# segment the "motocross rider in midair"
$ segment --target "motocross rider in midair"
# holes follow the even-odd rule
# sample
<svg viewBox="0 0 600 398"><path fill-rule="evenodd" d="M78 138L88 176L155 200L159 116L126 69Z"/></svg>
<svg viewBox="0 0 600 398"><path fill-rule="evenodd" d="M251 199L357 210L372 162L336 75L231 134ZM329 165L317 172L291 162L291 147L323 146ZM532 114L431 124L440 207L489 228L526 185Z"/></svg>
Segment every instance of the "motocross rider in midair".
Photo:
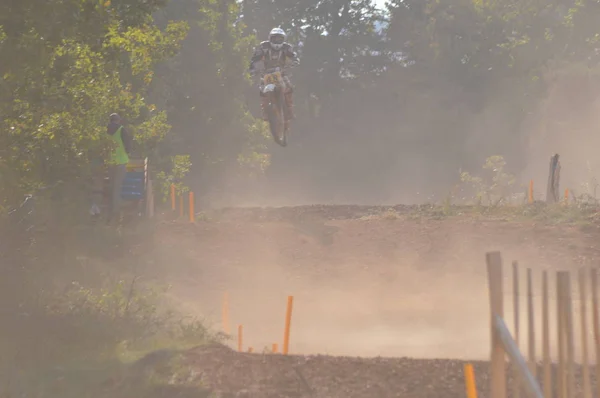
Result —
<svg viewBox="0 0 600 398"><path fill-rule="evenodd" d="M251 59L249 69L251 74L256 74L255 63L262 61L264 65L264 69L268 69L278 67L282 68L290 62L294 65L297 65L299 61L297 55L290 44L285 42L286 34L281 28L273 28L270 32L268 41L263 41L256 49ZM287 111L287 115L290 120L295 118L293 110L293 100L292 96L293 88L289 79L284 73L283 78L286 88L284 95ZM260 90L261 96L261 104L263 119L267 121L266 108L268 104L268 97L262 95L262 90Z"/></svg>

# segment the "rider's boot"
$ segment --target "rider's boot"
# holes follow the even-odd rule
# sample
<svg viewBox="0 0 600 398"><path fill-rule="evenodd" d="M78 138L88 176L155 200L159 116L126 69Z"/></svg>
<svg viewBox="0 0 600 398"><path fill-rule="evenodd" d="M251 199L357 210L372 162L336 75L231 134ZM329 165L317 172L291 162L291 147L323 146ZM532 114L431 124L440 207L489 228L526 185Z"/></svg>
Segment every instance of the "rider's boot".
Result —
<svg viewBox="0 0 600 398"><path fill-rule="evenodd" d="M287 112L288 119L291 120L295 119L295 116L293 108L293 102L292 91L288 91L284 96L286 104Z"/></svg>

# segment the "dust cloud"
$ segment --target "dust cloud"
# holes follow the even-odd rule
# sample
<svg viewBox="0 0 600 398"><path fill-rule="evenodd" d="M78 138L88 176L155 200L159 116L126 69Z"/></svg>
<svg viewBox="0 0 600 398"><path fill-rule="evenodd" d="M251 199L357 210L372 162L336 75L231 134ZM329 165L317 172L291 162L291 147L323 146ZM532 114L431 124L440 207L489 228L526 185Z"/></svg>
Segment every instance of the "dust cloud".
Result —
<svg viewBox="0 0 600 398"><path fill-rule="evenodd" d="M600 158L597 151L600 146L599 124L600 126L600 104L599 100L600 84L598 77L578 74L574 75L562 73L554 77L547 96L530 116L526 126L528 132L526 144L527 163L521 174L524 180L533 179L540 182L540 190L545 189L550 157L554 152L561 155L561 188L568 188L576 195L587 194L596 197L597 180L600 175Z"/></svg>
<svg viewBox="0 0 600 398"><path fill-rule="evenodd" d="M545 92L526 95L519 91L522 77L508 78L486 88L484 99L467 92L461 83L440 79L424 89L411 81L411 75L388 75L389 84L373 92L366 89L350 89L333 103L327 113L314 119L303 110L302 99L298 100L298 116L291 126L289 147L281 148L269 140L264 151L270 158L270 164L264 174L249 178L235 167L206 181L190 176L190 184L202 199L202 208L266 206L270 207L318 204L362 204L373 205L438 203L449 197L460 180L460 172L465 170L477 176L488 156L502 155L508 163L505 170L517 176L514 193L522 193L531 178L535 183L536 197L545 198L549 159L555 152L561 155L561 188L568 188L578 194L594 194L600 168L598 124L600 125L599 78L568 69L554 71L543 77ZM253 114L259 115L258 104L251 100ZM376 95L379 101L366 101ZM462 198L454 197L455 203Z"/></svg>
<svg viewBox="0 0 600 398"><path fill-rule="evenodd" d="M484 359L489 355L489 315L484 253L490 250L501 250L507 265L515 259L536 274L536 334L541 334L541 269L555 270L596 260L595 244L591 237L570 227L548 227L477 221L419 221L405 219L334 221L329 223L339 228L331 244L324 244L287 222L265 222L229 221L210 226L192 240L166 235L175 250L189 256L180 281L174 281L176 299L180 305L207 316L220 328L222 292L228 291L231 303L231 327L244 324L244 345L258 351L282 341L286 296L295 296L291 349L294 353L369 356L400 356ZM461 169L477 174L488 155L502 155L507 160L507 171L517 175L516 191L531 179L535 181L536 198L544 198L550 155L561 154L561 186L578 194L595 192L594 176L600 165L596 147L600 146L598 101L592 100L594 88L569 94L570 76L554 81L542 103L514 102L514 87L494 87L495 95L479 108L466 105L468 101L455 89L449 89L432 98L413 98L410 103L392 103L400 109L395 119L383 122L374 106L361 107L361 122L344 120L343 108L318 127L308 122L296 121L288 148L270 147L271 165L265 175L241 183L235 170L221 176L222 191L205 197L202 208L225 207L268 207L335 204L344 205L418 204L443 200L458 182ZM513 323L509 267L507 266L505 315L512 329ZM527 328L524 281L521 286L521 331ZM393 98L392 92L382 92L383 98ZM527 345L522 333L521 345L526 353ZM523 108L531 110L523 122ZM550 322L557 323L551 310ZM554 354L556 336L552 336ZM542 347L535 347L539 357Z"/></svg>
<svg viewBox="0 0 600 398"><path fill-rule="evenodd" d="M486 251L501 250L506 263L506 318L512 328L512 310L509 265L512 260L520 260L522 266L532 268L536 277L536 286L541 284L541 269L563 269L575 259L595 255L586 251L590 240L577 231L495 222L412 220L364 219L326 222L337 229L332 242L324 243L318 239L318 232L303 230L291 222L258 222L228 220L209 224L193 235L163 231L161 249L178 254L166 277L174 286L173 297L181 308L206 316L217 329L221 329L221 310L223 293L227 291L229 296L231 333L235 336L238 323L244 325L244 348L252 346L255 352L282 342L286 296L293 295L295 300L292 324L291 351L295 353L361 356L405 356L431 358L485 359L489 354L489 314L487 284L484 256ZM525 299L523 295L521 324L525 325ZM567 249L554 245L560 240ZM536 297L538 310L542 303ZM526 292L522 281L521 294Z"/></svg>

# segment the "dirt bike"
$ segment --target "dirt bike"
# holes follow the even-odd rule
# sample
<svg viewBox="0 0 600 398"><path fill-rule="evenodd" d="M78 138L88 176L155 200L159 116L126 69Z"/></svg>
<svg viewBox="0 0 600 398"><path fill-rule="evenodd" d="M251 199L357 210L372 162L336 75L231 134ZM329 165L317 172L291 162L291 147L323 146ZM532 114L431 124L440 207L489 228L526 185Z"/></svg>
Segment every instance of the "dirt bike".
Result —
<svg viewBox="0 0 600 398"><path fill-rule="evenodd" d="M266 96L269 100L265 110L268 120L271 133L276 143L283 147L287 146L287 135L289 128L289 122L284 95L285 85L283 78L283 69L277 67L268 69L263 72L261 92L262 96Z"/></svg>

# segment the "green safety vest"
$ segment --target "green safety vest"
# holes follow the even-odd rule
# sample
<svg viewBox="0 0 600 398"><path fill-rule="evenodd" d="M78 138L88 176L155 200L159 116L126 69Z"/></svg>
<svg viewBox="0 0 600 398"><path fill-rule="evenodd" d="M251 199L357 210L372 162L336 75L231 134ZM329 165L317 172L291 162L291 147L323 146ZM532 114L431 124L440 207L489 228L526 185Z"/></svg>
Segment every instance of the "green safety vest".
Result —
<svg viewBox="0 0 600 398"><path fill-rule="evenodd" d="M120 126L118 130L111 137L113 141L114 141L116 145L116 149L112 152L111 163L119 165L125 164L129 164L129 157L125 149L121 133L123 126Z"/></svg>

